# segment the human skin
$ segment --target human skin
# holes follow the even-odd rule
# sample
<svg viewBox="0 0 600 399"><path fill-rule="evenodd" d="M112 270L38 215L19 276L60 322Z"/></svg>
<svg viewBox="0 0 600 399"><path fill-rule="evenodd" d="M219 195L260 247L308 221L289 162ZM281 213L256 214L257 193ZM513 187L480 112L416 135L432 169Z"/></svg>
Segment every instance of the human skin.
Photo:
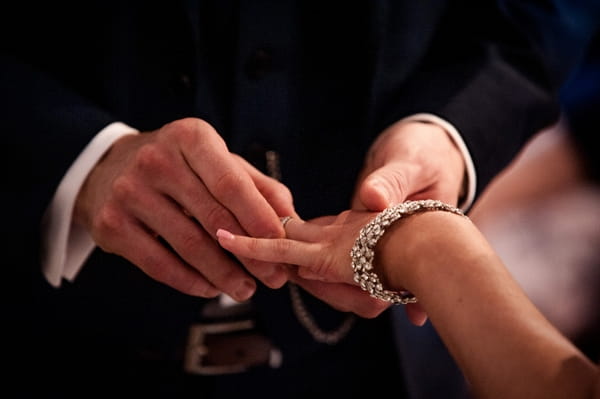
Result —
<svg viewBox="0 0 600 399"><path fill-rule="evenodd" d="M419 122L408 122L400 121L386 128L373 144L366 157L364 167L360 174L355 194L352 200L352 210L380 211L393 204L409 200L433 198L455 205L462 194L465 170L464 160L457 147L445 130L435 124ZM324 283L318 280L305 279L292 272L289 277L310 293L342 311L352 311L364 317L375 317L388 308L389 304L373 298L365 299L363 293L354 286L344 283ZM413 324L422 325L427 319L419 304L412 304L406 307L407 315ZM331 218L324 217L319 219L318 223L327 223Z"/></svg>
<svg viewBox="0 0 600 399"><path fill-rule="evenodd" d="M88 230L101 249L125 257L151 277L187 294L205 297L213 297L223 292L240 301L247 299L256 291L255 277L271 288L281 287L289 279L297 282L314 295L338 308L350 308L360 314L378 314L388 306L375 301L371 303L355 301L356 291L342 284L336 287L322 286L315 282L303 280L283 265L239 258L244 267L229 257L216 242L215 232L220 226L239 234L246 234L256 237L283 237L284 232L279 221L280 216L295 215L292 196L288 188L257 170L240 157L230 152L225 143L211 125L197 118L186 118L168 124L153 132L126 136L118 140L91 171L77 197L73 220ZM433 124L413 122L394 124L384 131L372 146L359 179L353 207L381 209L392 201L398 201L429 193L455 202L458 197L464 171L462 156L444 130ZM352 308L354 303L360 303L359 308Z"/></svg>
<svg viewBox="0 0 600 399"><path fill-rule="evenodd" d="M374 267L386 289L407 289L413 293L466 377L476 397L491 398L600 398L600 368L584 355L550 323L531 302L478 229L468 218L445 212L434 211L416 214L397 221L390 227L376 245ZM293 219L286 224L287 239L258 239L232 234L224 229L217 232L221 246L236 254L266 261L295 264L301 277L327 282L354 284L349 252L360 229L375 215L371 212L344 212L325 225ZM370 297L363 290L363 297Z"/></svg>
<svg viewBox="0 0 600 399"><path fill-rule="evenodd" d="M240 266L225 254L215 241L214 232L218 226L225 226L235 232L250 234L257 237L282 237L284 233L277 214L294 214L291 194L284 185L262 174L241 158L229 152L223 140L209 124L199 119L189 118L170 123L155 132L127 136L117 141L91 172L77 198L73 218L90 231L95 241L103 250L121 255L135 264L151 277L187 294L211 298L223 291L239 301L252 296L257 284ZM274 288L279 287L286 281L286 274L279 265L263 265L258 269L256 262L247 261L246 266L264 283ZM174 251L169 250L156 237L161 237Z"/></svg>

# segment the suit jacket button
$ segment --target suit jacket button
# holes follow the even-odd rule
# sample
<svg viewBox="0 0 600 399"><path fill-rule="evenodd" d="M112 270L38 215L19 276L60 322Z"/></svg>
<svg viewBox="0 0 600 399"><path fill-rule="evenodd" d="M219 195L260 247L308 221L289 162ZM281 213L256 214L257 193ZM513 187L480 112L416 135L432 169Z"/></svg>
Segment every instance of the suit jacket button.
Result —
<svg viewBox="0 0 600 399"><path fill-rule="evenodd" d="M272 56L267 50L263 49L257 49L249 58L245 65L245 72L248 78L255 80L261 79L263 77L269 72L271 71L273 62Z"/></svg>

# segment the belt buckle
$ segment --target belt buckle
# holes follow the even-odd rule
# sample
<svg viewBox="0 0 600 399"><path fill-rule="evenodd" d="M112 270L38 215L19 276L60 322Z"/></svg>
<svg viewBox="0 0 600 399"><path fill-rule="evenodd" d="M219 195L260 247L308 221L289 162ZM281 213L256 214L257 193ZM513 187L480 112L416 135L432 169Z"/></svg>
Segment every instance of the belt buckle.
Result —
<svg viewBox="0 0 600 399"><path fill-rule="evenodd" d="M278 367L281 362L281 354L255 327L254 321L250 319L210 323L197 323L190 326L188 341L184 357L184 370L190 374L205 375L215 375L239 373L243 372L254 366L267 365Z"/></svg>

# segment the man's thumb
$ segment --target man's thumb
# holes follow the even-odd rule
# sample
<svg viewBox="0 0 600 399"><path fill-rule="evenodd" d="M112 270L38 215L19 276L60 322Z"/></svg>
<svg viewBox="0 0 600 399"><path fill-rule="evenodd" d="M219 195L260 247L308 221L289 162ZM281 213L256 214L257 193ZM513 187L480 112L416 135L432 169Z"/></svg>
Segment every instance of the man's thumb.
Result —
<svg viewBox="0 0 600 399"><path fill-rule="evenodd" d="M393 204L403 202L406 198L405 191L406 179L391 171L384 168L380 168L369 175L364 179L359 188L359 198L361 203L367 210L374 211L381 211Z"/></svg>

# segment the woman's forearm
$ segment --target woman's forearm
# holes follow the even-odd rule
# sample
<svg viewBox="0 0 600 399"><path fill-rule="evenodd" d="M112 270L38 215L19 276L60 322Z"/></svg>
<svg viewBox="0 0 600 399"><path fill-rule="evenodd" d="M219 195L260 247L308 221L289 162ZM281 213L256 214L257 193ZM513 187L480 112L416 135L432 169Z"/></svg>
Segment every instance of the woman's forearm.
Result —
<svg viewBox="0 0 600 399"><path fill-rule="evenodd" d="M471 385L477 397L490 398L600 398L600 369L554 328L529 300L484 237L468 218L449 212L426 211L411 215L406 215L385 227L385 232L374 244L373 267L385 289L412 291ZM353 271L348 262L348 253L360 230L366 228L373 215L369 213L349 211L340 214L329 224L323 225L293 219L286 224L287 239L264 239L235 235L221 229L217 235L222 246L238 255L265 261L297 265L299 275L332 283L353 284ZM570 293L557 293L557 301Z"/></svg>
<svg viewBox="0 0 600 399"><path fill-rule="evenodd" d="M600 370L553 327L528 299L484 238L468 219L444 212L427 212L401 220L391 227L377 245L376 268L387 288L406 288L414 293L441 337L472 385L475 392L483 397L520 398L565 398L592 397L592 392ZM557 293L558 300L565 293Z"/></svg>

